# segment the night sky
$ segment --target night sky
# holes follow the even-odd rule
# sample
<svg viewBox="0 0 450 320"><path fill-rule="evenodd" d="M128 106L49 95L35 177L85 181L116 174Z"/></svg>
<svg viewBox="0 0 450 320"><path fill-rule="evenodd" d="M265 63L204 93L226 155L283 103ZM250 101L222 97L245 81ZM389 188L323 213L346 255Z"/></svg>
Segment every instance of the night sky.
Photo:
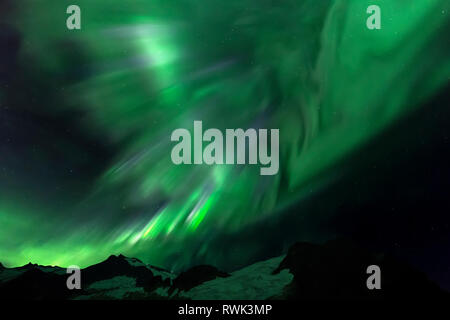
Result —
<svg viewBox="0 0 450 320"><path fill-rule="evenodd" d="M0 4L0 261L7 266L18 266L29 262L65 266L76 264L82 267L101 261L111 254L123 253L176 271L203 262L231 270L260 259L280 254L296 240L318 242L344 236L372 249L394 254L427 273L429 277L450 289L450 242L450 159L449 60L450 3L445 0L417 0L407 4L399 0L306 0L276 1L260 0L162 1L156 0L110 1L76 0L82 11L82 30L66 30L66 2L16 0ZM192 127L194 120L201 120L206 128L280 128L280 172L274 176L261 176L257 165L176 166L170 160L172 130ZM366 7L377 3L382 11L382 30L366 29Z"/></svg>

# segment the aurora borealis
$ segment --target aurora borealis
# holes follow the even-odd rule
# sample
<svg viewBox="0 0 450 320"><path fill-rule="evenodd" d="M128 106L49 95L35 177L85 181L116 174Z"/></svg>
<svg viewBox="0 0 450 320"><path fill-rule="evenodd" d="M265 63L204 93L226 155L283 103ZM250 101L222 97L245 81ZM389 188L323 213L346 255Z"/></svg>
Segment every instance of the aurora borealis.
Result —
<svg viewBox="0 0 450 320"><path fill-rule="evenodd" d="M2 73L0 94L2 143L0 149L0 261L9 266L33 263L64 266L76 264L82 267L98 262L111 254L121 253L172 269L179 269L196 262L205 262L233 266L246 263L265 250L263 245L241 243L235 251L224 251L217 244L262 225L276 225L293 205L317 201L315 195L334 186L351 173L358 162L357 152L397 123L405 120L446 87L450 74L448 33L450 3L445 0L291 0L285 1L251 0L169 1L153 0L111 1L77 0L82 12L82 29L69 31L65 26L67 1L16 0L0 15L4 39L11 45L1 59L8 63ZM280 170L276 176L261 176L256 166L206 166L174 165L170 159L172 131L177 128L190 128L196 119L209 128L280 128ZM372 4L380 5L382 12L382 30L368 30L366 8ZM323 236L305 232L311 222L306 213L298 211L295 223L300 223L298 237L315 241ZM283 247L283 236L279 231L261 235Z"/></svg>

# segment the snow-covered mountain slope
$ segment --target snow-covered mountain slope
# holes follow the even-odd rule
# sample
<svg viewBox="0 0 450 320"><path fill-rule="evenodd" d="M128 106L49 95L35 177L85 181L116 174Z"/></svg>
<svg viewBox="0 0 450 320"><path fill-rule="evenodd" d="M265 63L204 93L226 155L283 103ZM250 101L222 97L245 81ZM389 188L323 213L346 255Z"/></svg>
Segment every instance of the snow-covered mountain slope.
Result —
<svg viewBox="0 0 450 320"><path fill-rule="evenodd" d="M258 300L267 299L276 296L281 295L283 290L293 279L293 275L286 269L277 274L272 273L278 267L284 256L274 258L253 264L238 271L231 273L231 276L223 278L218 277L214 280L208 281L201 284L186 292L180 292L180 296L192 299L209 300L221 300L225 299L240 300L247 300L245 299Z"/></svg>

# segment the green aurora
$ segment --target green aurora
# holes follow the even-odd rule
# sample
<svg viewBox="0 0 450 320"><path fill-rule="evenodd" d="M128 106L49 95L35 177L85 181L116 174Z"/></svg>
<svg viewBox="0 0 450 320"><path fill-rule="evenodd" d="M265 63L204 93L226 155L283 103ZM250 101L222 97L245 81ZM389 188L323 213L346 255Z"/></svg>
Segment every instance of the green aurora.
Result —
<svg viewBox="0 0 450 320"><path fill-rule="evenodd" d="M38 76L34 81L54 83L61 87L52 91L44 113L80 112L83 116L76 120L83 130L101 138L105 144L118 146L112 160L76 197L69 196L58 206L55 199L43 200L38 196L23 201L19 190L2 187L0 197L0 259L7 266L17 266L32 262L47 265L67 266L75 264L83 267L99 261L111 254L121 253L177 270L196 261L220 262L228 258L210 244L220 235L242 232L256 223L270 223L276 220L290 204L302 201L347 174L335 168L355 151L398 120L412 112L447 83L450 73L448 34L450 2L443 0L289 0L285 1L251 0L170 1L150 0L117 1L76 0L82 11L82 30L66 30L66 1L18 1L8 21L23 35L19 63ZM202 120L206 128L280 128L280 172L274 176L260 176L258 166L175 166L170 159L170 133L177 128L192 128L193 120ZM368 30L366 7L378 4L382 11L382 30ZM243 264L252 254L236 257ZM68 152L76 157L78 150L74 148ZM0 103L5 94L0 90Z"/></svg>

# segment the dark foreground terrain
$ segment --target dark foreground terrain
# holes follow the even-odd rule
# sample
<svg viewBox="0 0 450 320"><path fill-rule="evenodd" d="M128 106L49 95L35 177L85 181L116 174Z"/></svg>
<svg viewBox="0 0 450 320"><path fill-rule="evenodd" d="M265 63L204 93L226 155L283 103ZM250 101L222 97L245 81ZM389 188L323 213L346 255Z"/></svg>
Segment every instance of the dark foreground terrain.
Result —
<svg viewBox="0 0 450 320"><path fill-rule="evenodd" d="M100 263L81 270L81 289L67 290L66 282L69 276L64 268L31 264L15 268L6 268L0 264L0 299L62 300L72 299L214 299L357 299L448 298L449 294L427 279L425 275L403 263L385 255L368 252L347 241L338 240L328 242L322 245L299 242L292 246L286 255L253 264L230 274L208 265L196 266L177 275L166 270L145 264L138 259L122 256L112 256ZM381 271L381 290L368 290L366 283L369 276L366 272L369 265L378 265Z"/></svg>

